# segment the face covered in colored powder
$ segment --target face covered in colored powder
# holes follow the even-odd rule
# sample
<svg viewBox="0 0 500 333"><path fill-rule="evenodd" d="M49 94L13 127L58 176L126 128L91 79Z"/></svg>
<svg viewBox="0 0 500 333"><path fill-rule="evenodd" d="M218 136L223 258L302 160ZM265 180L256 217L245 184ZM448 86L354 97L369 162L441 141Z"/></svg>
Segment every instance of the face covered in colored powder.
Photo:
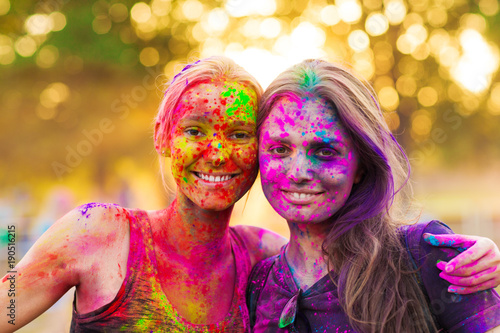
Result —
<svg viewBox="0 0 500 333"><path fill-rule="evenodd" d="M176 114L178 114L175 125L172 131L170 144L173 175L180 191L201 208L212 210L222 210L231 206L249 190L255 180L257 172L257 148L256 125L257 100L255 92L250 88L235 82L202 82L186 90L177 105Z"/></svg>
<svg viewBox="0 0 500 333"><path fill-rule="evenodd" d="M358 158L351 139L331 105L321 98L311 97L300 98L287 96L279 99L274 105L262 126L260 134L259 159L263 191L266 197L275 210L289 222L300 223L304 222L317 223L327 220L345 204L353 185L359 181Z"/></svg>

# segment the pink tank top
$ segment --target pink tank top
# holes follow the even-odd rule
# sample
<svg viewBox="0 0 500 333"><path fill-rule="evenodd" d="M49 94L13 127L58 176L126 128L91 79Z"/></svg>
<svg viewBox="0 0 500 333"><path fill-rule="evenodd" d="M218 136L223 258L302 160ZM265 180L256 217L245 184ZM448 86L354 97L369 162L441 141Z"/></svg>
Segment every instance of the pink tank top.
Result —
<svg viewBox="0 0 500 333"><path fill-rule="evenodd" d="M231 309L224 319L215 324L203 325L192 324L180 316L165 295L157 278L158 273L156 258L153 245L151 225L147 213L141 210L129 210L128 215L130 227L130 247L127 266L127 274L118 293L112 302L90 313L80 314L76 312L75 299L73 303L73 315L70 332L234 332L245 332L249 330L248 312L245 301L245 292L251 267L250 257L242 240L233 227L229 230L233 253L236 265L236 280Z"/></svg>

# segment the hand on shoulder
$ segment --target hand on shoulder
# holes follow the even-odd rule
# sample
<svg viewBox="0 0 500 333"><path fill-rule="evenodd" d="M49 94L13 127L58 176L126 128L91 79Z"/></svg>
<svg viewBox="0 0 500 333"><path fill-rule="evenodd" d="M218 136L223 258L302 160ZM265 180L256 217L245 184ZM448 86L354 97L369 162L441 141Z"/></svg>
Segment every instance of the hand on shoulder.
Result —
<svg viewBox="0 0 500 333"><path fill-rule="evenodd" d="M447 262L443 261L439 262L437 266L442 272L440 276L452 284L448 290L458 294L468 294L496 287L500 284L500 252L496 244L490 239L485 237L456 234L449 234L441 235L428 233L424 235L425 241L434 246L441 247L448 247L457 248L460 253L454 258Z"/></svg>

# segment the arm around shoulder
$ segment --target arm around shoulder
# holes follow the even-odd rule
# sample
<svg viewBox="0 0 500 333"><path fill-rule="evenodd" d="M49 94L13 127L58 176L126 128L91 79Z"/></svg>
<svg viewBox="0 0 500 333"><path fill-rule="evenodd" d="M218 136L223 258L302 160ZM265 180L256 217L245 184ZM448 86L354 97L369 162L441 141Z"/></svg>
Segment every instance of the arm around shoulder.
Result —
<svg viewBox="0 0 500 333"><path fill-rule="evenodd" d="M441 261L448 261L460 253L456 249L445 247L435 247L425 241L423 234L428 233L436 235L452 233L451 229L439 222L433 221L424 228L416 229L418 232L407 234L408 246L419 267L419 274L423 284L423 289L430 301L429 306L440 326L446 330L461 332L484 332L495 327L500 324L500 298L495 291L489 290L478 293L463 295L448 292L450 286L449 282L440 278L441 271L436 264Z"/></svg>
<svg viewBox="0 0 500 333"><path fill-rule="evenodd" d="M274 255L278 254L282 246L286 244L288 240L282 236L272 231L254 226L244 225L238 225L234 227L238 234L243 238L250 253L251 260L253 266L258 262Z"/></svg>
<svg viewBox="0 0 500 333"><path fill-rule="evenodd" d="M98 206L90 204L76 208L54 223L35 243L14 269L3 278L0 283L0 332L11 332L25 325L40 315L50 307L72 287L80 284L82 275L92 263L92 252L97 250L93 238L102 237L102 216L117 210L114 206L104 205Z"/></svg>

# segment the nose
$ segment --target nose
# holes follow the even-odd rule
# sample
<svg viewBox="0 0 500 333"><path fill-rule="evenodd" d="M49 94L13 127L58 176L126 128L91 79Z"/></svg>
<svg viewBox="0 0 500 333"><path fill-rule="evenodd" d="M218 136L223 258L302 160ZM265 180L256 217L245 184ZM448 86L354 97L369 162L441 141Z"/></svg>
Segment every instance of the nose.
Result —
<svg viewBox="0 0 500 333"><path fill-rule="evenodd" d="M311 163L306 154L299 152L295 156L291 156L291 161L290 161L288 170L286 172L286 177L296 183L302 183L307 182L312 180L312 174L313 172L311 167Z"/></svg>
<svg viewBox="0 0 500 333"><path fill-rule="evenodd" d="M216 167L218 167L225 164L229 157L229 153L227 145L223 140L218 138L214 138L209 144L208 148L206 152L206 160L211 163Z"/></svg>

